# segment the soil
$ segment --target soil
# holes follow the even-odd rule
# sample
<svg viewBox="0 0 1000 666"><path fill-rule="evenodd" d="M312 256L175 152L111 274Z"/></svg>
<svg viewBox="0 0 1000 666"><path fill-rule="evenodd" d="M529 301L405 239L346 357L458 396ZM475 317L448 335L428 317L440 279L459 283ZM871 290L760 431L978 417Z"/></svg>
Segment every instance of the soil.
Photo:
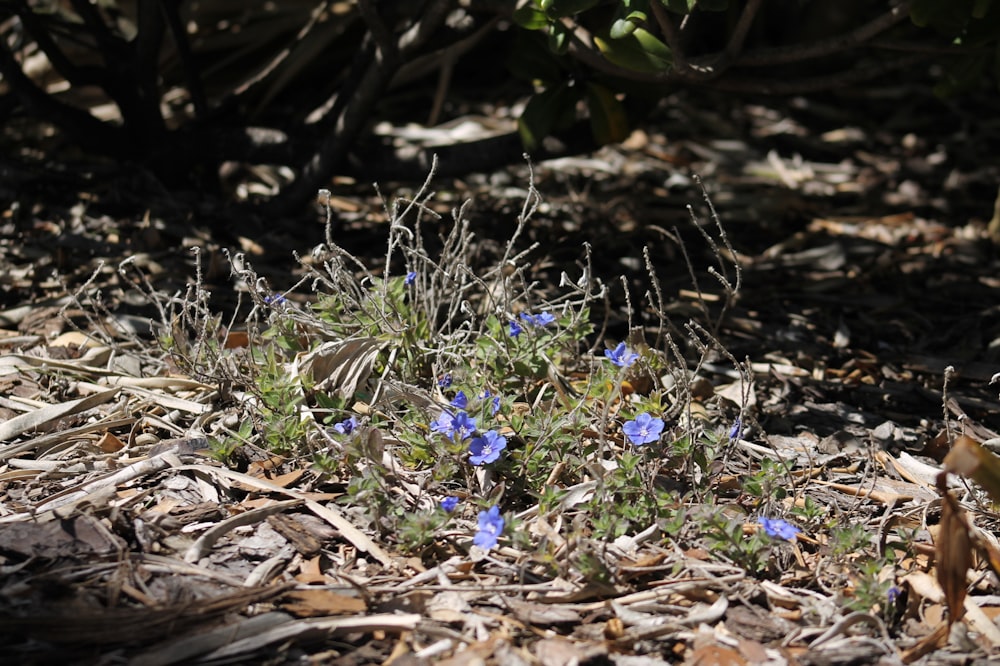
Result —
<svg viewBox="0 0 1000 666"><path fill-rule="evenodd" d="M994 95L944 101L902 84L806 99L739 101L688 91L669 98L652 122L620 145L593 154L432 183L439 218L423 224L429 246L439 242L462 202L483 266L501 253L533 181L543 200L517 247L529 248L531 275L554 293L564 272L575 280L586 267L609 287L607 303L592 314L609 342L663 344L660 314L667 313L679 345L691 318L704 326L703 340L722 349L698 374L718 394L738 376L733 362L749 363L755 380L744 439L775 452L823 461L810 495L886 537L891 522L922 529L898 613L815 615L851 583L824 565L807 538L788 555L787 570L762 581L692 550L648 549L636 539L622 545L618 586L559 594L555 581L519 580L508 552L502 565L455 556L429 567L393 556L385 563L320 508L323 489L300 486L306 465L287 463L265 475L229 471L205 458L183 432L206 409L225 409L224 396L207 397L178 376L145 377L143 367L120 367L81 348L79 334L115 323L152 346L148 320L159 315L141 291L182 292L199 276L225 320L243 307L226 254L250 261L269 289L284 292L303 272L291 253L307 258L324 237L324 208L287 220L235 219L228 203L163 190L140 173L86 160L38 161L8 157L0 197L0 433L0 609L0 630L16 663L621 663L947 663L995 656L999 644L975 616L967 633L928 639L941 625L943 599L926 590L941 502L932 479L912 470L937 468L960 432L982 443L1000 437L998 239L989 228L1000 183L1000 105ZM335 241L376 271L384 260L387 214L371 185L342 179L332 186ZM252 510L263 529L237 531L189 558L191 535ZM996 578L982 570L972 590L987 618L996 615ZM987 536L998 522L991 506L967 492L964 505ZM134 379L128 399L103 395L111 376ZM386 198L410 196L420 183L380 183ZM727 310L724 283L709 268L740 288ZM9 425L34 412L38 422L22 428ZM332 560L342 566L335 586L327 568ZM739 396L720 411L738 413ZM263 187L259 171L245 181Z"/></svg>

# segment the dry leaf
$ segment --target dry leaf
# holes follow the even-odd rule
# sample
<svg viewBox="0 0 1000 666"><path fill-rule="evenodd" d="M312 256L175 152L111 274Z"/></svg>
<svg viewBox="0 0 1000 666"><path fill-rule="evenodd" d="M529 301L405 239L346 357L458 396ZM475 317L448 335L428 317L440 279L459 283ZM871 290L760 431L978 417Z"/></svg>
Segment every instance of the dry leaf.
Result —
<svg viewBox="0 0 1000 666"><path fill-rule="evenodd" d="M98 446L104 453L113 453L119 451L124 448L124 443L116 436L110 432L105 432L98 442Z"/></svg>
<svg viewBox="0 0 1000 666"><path fill-rule="evenodd" d="M945 471L970 477L982 486L990 495L994 501L1000 502L1000 458L983 447L978 442L967 436L963 435L957 438L951 450L945 457L943 463Z"/></svg>
<svg viewBox="0 0 1000 666"><path fill-rule="evenodd" d="M366 612L366 604L364 600L358 597L334 592L324 589L304 589L291 591L284 596L279 606L284 610L299 617L316 617L343 614L354 614Z"/></svg>
<svg viewBox="0 0 1000 666"><path fill-rule="evenodd" d="M966 575L973 563L972 541L969 534L969 529L962 510L955 499L949 494L944 494L939 536L936 544L937 570L937 578L944 592L949 612L949 624L959 620L964 613L964 601L966 594Z"/></svg>

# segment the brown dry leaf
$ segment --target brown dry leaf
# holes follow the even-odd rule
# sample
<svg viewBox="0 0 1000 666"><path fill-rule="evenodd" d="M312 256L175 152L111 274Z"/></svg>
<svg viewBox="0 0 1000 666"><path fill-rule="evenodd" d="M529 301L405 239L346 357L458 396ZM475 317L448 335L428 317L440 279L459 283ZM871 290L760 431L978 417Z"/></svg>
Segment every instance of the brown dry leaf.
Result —
<svg viewBox="0 0 1000 666"><path fill-rule="evenodd" d="M119 451L125 447L124 443L116 436L110 432L105 432L98 442L98 446L104 453L113 453Z"/></svg>
<svg viewBox="0 0 1000 666"><path fill-rule="evenodd" d="M994 500L1000 502L1000 458L984 448L975 440L965 435L961 435L956 440L951 450L945 457L943 465L946 472L960 474L972 478L986 490Z"/></svg>
<svg viewBox="0 0 1000 666"><path fill-rule="evenodd" d="M962 509L951 495L946 493L943 497L942 515L940 525L940 533L936 544L937 564L936 568L937 578L944 592L949 612L949 624L961 619L964 613L964 601L967 593L966 582L966 574L973 564L973 548L968 526Z"/></svg>
<svg viewBox="0 0 1000 666"><path fill-rule="evenodd" d="M597 661L607 655L607 650L604 646L574 641L563 638L547 638L536 643L533 649L534 654L540 663L549 666L569 666Z"/></svg>
<svg viewBox="0 0 1000 666"><path fill-rule="evenodd" d="M366 612L367 608L365 601L358 597L334 592L324 589L305 589L291 591L285 595L279 605L284 610L298 617L315 617L345 614L354 614Z"/></svg>
<svg viewBox="0 0 1000 666"><path fill-rule="evenodd" d="M249 335L247 331L229 331L226 336L224 343L224 349L232 349L249 347Z"/></svg>
<svg viewBox="0 0 1000 666"><path fill-rule="evenodd" d="M688 653L683 663L689 666L745 666L747 662L736 649L721 644L716 640L714 630L707 626L700 626L695 636L693 649Z"/></svg>

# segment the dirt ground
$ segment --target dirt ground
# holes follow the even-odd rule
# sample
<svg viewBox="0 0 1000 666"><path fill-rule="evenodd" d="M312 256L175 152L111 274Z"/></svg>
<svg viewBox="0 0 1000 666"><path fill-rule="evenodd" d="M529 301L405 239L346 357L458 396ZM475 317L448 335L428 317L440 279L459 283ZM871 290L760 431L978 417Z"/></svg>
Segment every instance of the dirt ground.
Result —
<svg viewBox="0 0 1000 666"><path fill-rule="evenodd" d="M795 613L805 602L748 583L729 597L752 600L699 622L654 628L633 617L628 650L608 617L608 599L627 606L656 585L562 598L525 597L532 586L491 570L476 575L452 559L427 570L391 568L372 553L345 555L352 541L322 513L292 512L323 493L280 495L301 477L252 480L189 457L164 458L155 447L207 409L223 408L186 377L146 377L142 367L119 367L78 347L81 334L109 318L144 337L155 311L120 262L129 258L163 294L184 290L199 269L221 312L238 310L225 251L242 254L276 291L290 287L301 271L291 252L306 256L324 238L321 207L295 220L227 219L227 206L186 193L167 194L138 174L87 162L35 163L11 157L2 165L0 243L0 627L14 663L503 663L897 663L935 627L930 611L890 627L891 636L822 621L843 641L827 652L778 645L802 620ZM729 103L710 94L680 93L670 99L653 124L599 153L533 165L533 179L544 201L520 245L540 244L530 255L532 276L555 289L563 272L578 275L589 243L593 274L610 285L607 306L593 314L610 339L655 337L657 322L650 275L654 271L676 322L718 314L720 283L707 271L720 263L698 228L714 231L709 199L736 252L723 263L742 280L737 299L714 333L736 360L751 362L754 374L753 440L771 448L802 446L828 470L849 468L852 460L881 461L881 472L830 473L815 496L850 508L878 530L915 498L936 523L933 482L900 472L901 459L937 466L949 448L948 430L983 442L999 437L1000 308L997 236L988 232L1000 183L1000 104L995 96L943 102L902 84L852 95ZM237 513L215 501L164 504L163 488L212 498L232 489L279 502L246 504L298 553L300 583L324 547L352 561L361 591L319 598L257 568L275 557L271 544L231 540L209 559L186 557L185 525L220 525ZM429 244L452 223L451 212L464 201L483 261L498 254L527 193L528 167L433 183L440 220L427 225ZM369 184L340 181L333 186L337 242L378 269L387 235L383 206ZM995 655L1000 644L982 627L907 661L950 664ZM475 576L501 594L521 585L517 603L499 608L490 593L465 602L455 592ZM998 611L996 580L984 573L973 589L989 619ZM716 387L733 380L732 366L722 362L701 369ZM507 621L462 624L470 603L485 617L503 614ZM418 183L380 183L388 198L412 194ZM987 531L998 522L991 506L979 504L974 520ZM441 660L429 648L445 641L467 646ZM107 394L110 376L133 388L128 399ZM697 601L709 607L719 589L706 585ZM703 563L705 580L732 575ZM870 483L883 495L844 495ZM86 312L99 289L106 312ZM736 644L712 635L724 623ZM777 651L757 655L742 640ZM833 594L817 585L803 585L812 595ZM415 636L403 655L399 635ZM80 416L100 406L98 421ZM627 315L625 289L636 315Z"/></svg>

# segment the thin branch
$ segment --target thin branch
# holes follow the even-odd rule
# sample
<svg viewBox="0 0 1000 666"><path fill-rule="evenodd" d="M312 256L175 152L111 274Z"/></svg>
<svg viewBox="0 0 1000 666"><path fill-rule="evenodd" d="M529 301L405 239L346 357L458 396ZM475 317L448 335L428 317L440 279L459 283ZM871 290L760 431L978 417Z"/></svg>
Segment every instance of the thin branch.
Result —
<svg viewBox="0 0 1000 666"><path fill-rule="evenodd" d="M14 10L27 31L31 34L39 48L43 51L55 70L72 86L77 87L91 85L104 88L107 81L104 71L97 67L75 65L69 59L53 38L48 25L39 18L38 14L28 6L24 0L19 0Z"/></svg>
<svg viewBox="0 0 1000 666"><path fill-rule="evenodd" d="M725 48L725 54L729 59L733 59L741 52L750 28L762 3L762 0L749 0L745 6Z"/></svg>
<svg viewBox="0 0 1000 666"><path fill-rule="evenodd" d="M912 55L891 60L887 60L830 75L810 78L782 80L774 79L756 79L732 73L703 84L721 92L736 92L767 95L791 95L830 90L844 87L877 78L891 72L908 67L924 60L924 56Z"/></svg>
<svg viewBox="0 0 1000 666"><path fill-rule="evenodd" d="M909 2L904 2L866 24L842 35L808 44L797 44L788 46L760 49L744 53L733 62L734 66L756 67L791 63L826 56L864 44L880 33L909 18Z"/></svg>
<svg viewBox="0 0 1000 666"><path fill-rule="evenodd" d="M344 99L342 111L337 115L335 125L294 182L278 195L270 207L280 212L303 205L315 196L318 188L345 159L351 146L370 119L372 109L395 75L399 62L418 50L440 27L455 4L455 0L430 0L422 9L414 25L401 36L397 45L398 60L393 61L384 57L372 59L365 69L356 88L352 90L341 89L338 94L338 104Z"/></svg>
<svg viewBox="0 0 1000 666"><path fill-rule="evenodd" d="M372 0L358 0L358 8L361 16L377 46L377 57L392 63L397 62L399 56L397 43L392 33L386 26Z"/></svg>
<svg viewBox="0 0 1000 666"><path fill-rule="evenodd" d="M57 100L39 87L24 74L20 64L9 50L4 40L0 40L0 73L23 104L38 115L68 132L83 146L99 150L105 154L126 156L129 148L122 145L123 133L120 128L104 123L87 112Z"/></svg>
<svg viewBox="0 0 1000 666"><path fill-rule="evenodd" d="M195 63L189 39L180 16L179 9L181 0L159 0L162 10L166 18L168 27L179 56L187 84L187 88L194 108L196 118L202 119L208 114L208 104L200 76L199 69Z"/></svg>

